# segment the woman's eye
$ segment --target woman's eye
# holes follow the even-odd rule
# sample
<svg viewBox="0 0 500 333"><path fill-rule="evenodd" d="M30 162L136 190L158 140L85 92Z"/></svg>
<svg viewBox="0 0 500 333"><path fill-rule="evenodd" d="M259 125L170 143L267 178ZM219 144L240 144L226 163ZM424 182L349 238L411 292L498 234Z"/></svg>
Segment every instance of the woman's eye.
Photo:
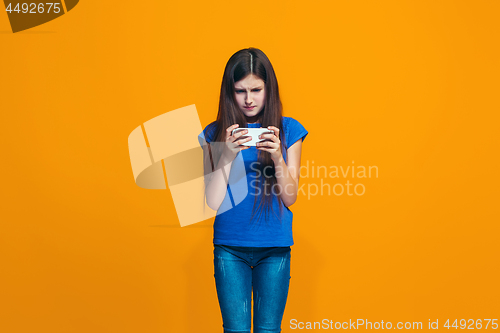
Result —
<svg viewBox="0 0 500 333"><path fill-rule="evenodd" d="M257 92L258 92L262 90L263 89L256 89L252 91Z"/></svg>

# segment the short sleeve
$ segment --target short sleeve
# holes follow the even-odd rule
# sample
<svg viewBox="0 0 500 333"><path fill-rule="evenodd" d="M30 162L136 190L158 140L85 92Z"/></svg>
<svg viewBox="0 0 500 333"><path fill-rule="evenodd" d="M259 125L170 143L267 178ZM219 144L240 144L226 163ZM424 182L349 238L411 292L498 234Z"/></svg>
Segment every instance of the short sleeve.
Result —
<svg viewBox="0 0 500 333"><path fill-rule="evenodd" d="M300 122L290 117L288 117L287 136L288 134L287 141L287 149L290 147L300 139L304 141L306 136L307 136L308 132Z"/></svg>
<svg viewBox="0 0 500 333"><path fill-rule="evenodd" d="M198 140L201 147L203 148L204 144L206 143L210 143L213 139L212 137L214 133L215 128L214 123L210 123L212 124L207 125L203 131L198 135ZM205 134L209 133L208 134L208 135Z"/></svg>
<svg viewBox="0 0 500 333"><path fill-rule="evenodd" d="M206 141L208 144L208 139L209 138L205 139L205 130L203 130L198 136L198 140L201 147L203 148L203 147Z"/></svg>

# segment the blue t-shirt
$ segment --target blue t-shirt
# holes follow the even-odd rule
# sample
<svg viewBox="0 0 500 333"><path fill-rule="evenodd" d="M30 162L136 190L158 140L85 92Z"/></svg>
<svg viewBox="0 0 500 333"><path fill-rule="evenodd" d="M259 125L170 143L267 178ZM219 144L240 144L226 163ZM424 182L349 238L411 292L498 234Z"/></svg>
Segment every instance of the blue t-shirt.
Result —
<svg viewBox="0 0 500 333"><path fill-rule="evenodd" d="M256 178L261 171L252 163L258 161L258 149L252 145L250 148L240 151L233 162L231 168L226 195L217 213L214 223L214 236L213 243L222 245L250 247L283 247L293 245L292 224L293 212L281 202L282 210L281 221L276 215L280 215L279 201L276 195L272 195L273 211L269 212L266 222L265 217L265 208L261 208L262 211L257 211L251 221L252 211L256 195L262 194L263 189L259 187ZM286 150L300 139L304 140L308 132L298 121L290 117L282 117L286 145L282 156L287 162ZM198 137L201 146L205 141L205 133L207 133L206 142L210 143L215 133L215 121L208 125ZM260 122L253 124L248 124L248 128L261 128ZM258 197L255 207L259 205L260 197Z"/></svg>

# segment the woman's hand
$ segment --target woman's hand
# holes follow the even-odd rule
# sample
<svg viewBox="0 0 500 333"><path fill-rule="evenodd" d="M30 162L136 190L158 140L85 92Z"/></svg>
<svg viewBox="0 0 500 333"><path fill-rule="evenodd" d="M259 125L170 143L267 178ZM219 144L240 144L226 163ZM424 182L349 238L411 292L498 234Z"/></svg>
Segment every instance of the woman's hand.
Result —
<svg viewBox="0 0 500 333"><path fill-rule="evenodd" d="M233 161L237 154L240 150L244 150L250 148L249 146L241 146L242 143L249 141L253 138L252 137L240 138L248 132L247 130L239 131L235 132L235 134L231 135L232 131L240 125L238 124L234 124L226 129L226 137L225 141L226 145L225 144L223 155L229 159Z"/></svg>
<svg viewBox="0 0 500 333"><path fill-rule="evenodd" d="M258 142L256 148L259 150L267 151L271 154L271 158L275 163L282 158L281 143L279 139L279 128L272 126L268 126L268 129L273 131L273 134L261 134L258 139L267 139L264 141Z"/></svg>

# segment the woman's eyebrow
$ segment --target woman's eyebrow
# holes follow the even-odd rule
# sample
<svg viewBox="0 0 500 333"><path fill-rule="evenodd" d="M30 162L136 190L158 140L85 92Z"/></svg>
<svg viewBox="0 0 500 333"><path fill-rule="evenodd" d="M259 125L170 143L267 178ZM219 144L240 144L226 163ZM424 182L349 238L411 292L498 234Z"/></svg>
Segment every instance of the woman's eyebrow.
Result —
<svg viewBox="0 0 500 333"><path fill-rule="evenodd" d="M264 87L261 86L257 86L259 87L250 88L253 89L258 89L258 88L262 89ZM245 90L245 88L243 88L235 87L235 89L239 90L240 89Z"/></svg>

